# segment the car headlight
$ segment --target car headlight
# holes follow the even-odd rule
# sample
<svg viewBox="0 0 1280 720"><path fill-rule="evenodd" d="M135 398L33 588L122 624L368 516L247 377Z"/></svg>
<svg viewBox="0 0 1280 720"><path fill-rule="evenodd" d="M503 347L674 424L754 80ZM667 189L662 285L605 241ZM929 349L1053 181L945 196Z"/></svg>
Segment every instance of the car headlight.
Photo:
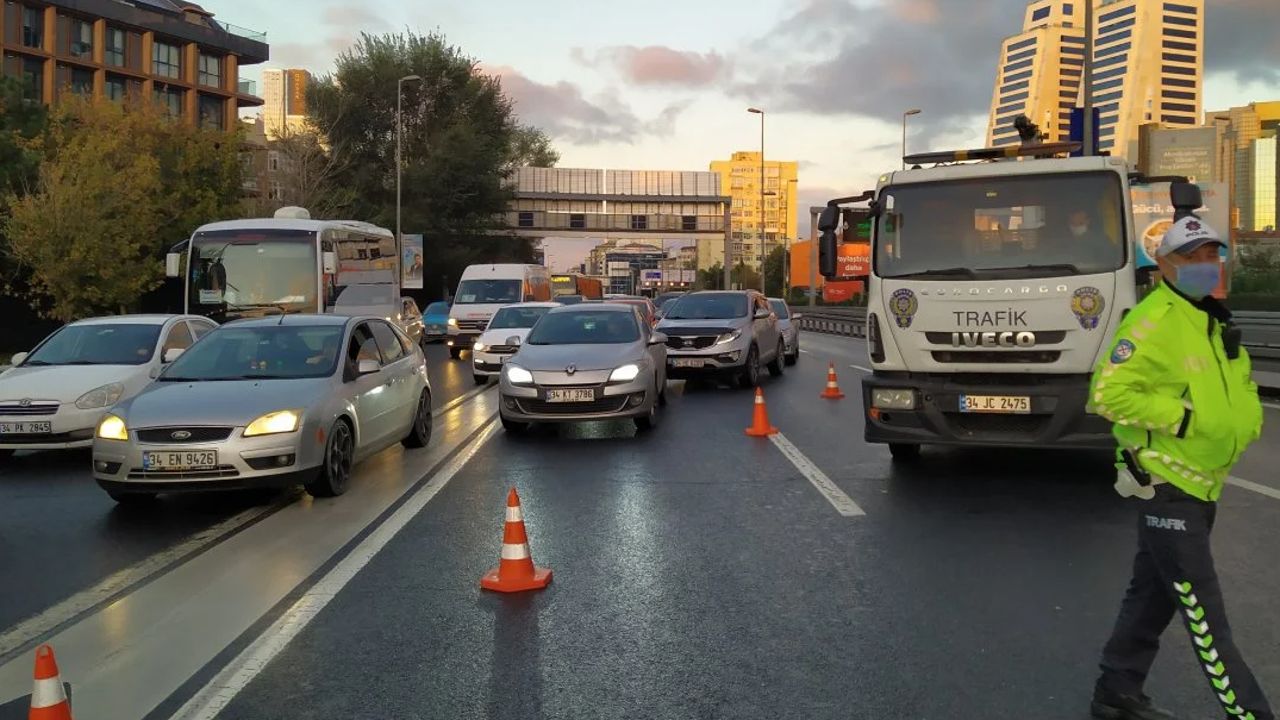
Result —
<svg viewBox="0 0 1280 720"><path fill-rule="evenodd" d="M113 415L107 415L100 423L96 432L98 438L121 441L128 441L128 430L125 421L120 417Z"/></svg>
<svg viewBox="0 0 1280 720"><path fill-rule="evenodd" d="M473 344L473 352L481 352L485 350L487 346L483 343L478 341Z"/></svg>
<svg viewBox="0 0 1280 720"><path fill-rule="evenodd" d="M531 372L519 366L507 365L505 369L507 381L515 385L530 385L534 383L534 378Z"/></svg>
<svg viewBox="0 0 1280 720"><path fill-rule="evenodd" d="M448 326L453 327L458 327L458 323L457 319L450 317L447 321Z"/></svg>
<svg viewBox="0 0 1280 720"><path fill-rule="evenodd" d="M75 404L77 408L87 410L109 407L119 401L124 391L123 385L116 383L111 383L97 388L86 393L76 400Z"/></svg>
<svg viewBox="0 0 1280 720"><path fill-rule="evenodd" d="M742 334L742 330L734 330L730 332L722 334L717 337L716 344L725 344L733 342L740 338Z"/></svg>
<svg viewBox="0 0 1280 720"><path fill-rule="evenodd" d="M256 419L247 426L244 432L244 437L249 437L276 434L288 433L296 431L300 423L301 415L298 411L284 410L266 414Z"/></svg>
<svg viewBox="0 0 1280 720"><path fill-rule="evenodd" d="M872 396L872 405L877 408L887 410L910 410L916 407L916 396L914 391L909 389L874 389Z"/></svg>
<svg viewBox="0 0 1280 720"><path fill-rule="evenodd" d="M629 382L635 379L640 374L640 369L638 365L632 364L628 364L615 369L611 374L609 378L609 382Z"/></svg>

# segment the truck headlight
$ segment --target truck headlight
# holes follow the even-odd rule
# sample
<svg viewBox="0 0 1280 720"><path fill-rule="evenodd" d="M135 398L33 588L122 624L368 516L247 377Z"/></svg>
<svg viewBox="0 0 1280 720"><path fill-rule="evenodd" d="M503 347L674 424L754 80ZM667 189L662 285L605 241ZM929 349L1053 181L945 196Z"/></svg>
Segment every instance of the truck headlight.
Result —
<svg viewBox="0 0 1280 720"><path fill-rule="evenodd" d="M456 318L450 317L447 321L447 325L450 327L458 327L458 322Z"/></svg>
<svg viewBox="0 0 1280 720"><path fill-rule="evenodd" d="M107 415L100 423L96 433L98 438L121 441L128 441L128 430L125 421L120 417L113 415Z"/></svg>
<svg viewBox="0 0 1280 720"><path fill-rule="evenodd" d="M916 408L916 396L914 390L904 389L874 389L872 395L872 406L883 410L911 410Z"/></svg>
<svg viewBox="0 0 1280 720"><path fill-rule="evenodd" d="M635 364L628 364L615 369L611 374L609 378L609 382L629 382L638 377L640 370L639 366Z"/></svg>
<svg viewBox="0 0 1280 720"><path fill-rule="evenodd" d="M284 410L266 414L252 421L246 428L244 432L244 437L250 437L275 434L291 433L297 430L301 416L300 412L289 410Z"/></svg>
<svg viewBox="0 0 1280 720"><path fill-rule="evenodd" d="M111 383L94 389L86 393L76 400L75 404L77 408L87 410L109 407L119 401L124 391L123 385L116 383Z"/></svg>
<svg viewBox="0 0 1280 720"><path fill-rule="evenodd" d="M531 372L521 367L512 365L507 365L505 370L507 380L514 385L532 385L534 382L534 378Z"/></svg>

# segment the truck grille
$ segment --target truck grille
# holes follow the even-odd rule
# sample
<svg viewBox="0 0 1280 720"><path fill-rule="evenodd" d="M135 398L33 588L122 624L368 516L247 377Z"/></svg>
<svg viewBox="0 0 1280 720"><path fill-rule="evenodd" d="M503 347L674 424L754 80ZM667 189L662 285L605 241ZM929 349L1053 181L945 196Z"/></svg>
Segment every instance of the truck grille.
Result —
<svg viewBox="0 0 1280 720"><path fill-rule="evenodd" d="M931 354L935 362L942 364L1049 364L1057 362L1061 356L1061 351L974 350L958 351L933 351Z"/></svg>
<svg viewBox="0 0 1280 720"><path fill-rule="evenodd" d="M22 417L39 416L47 416L56 414L60 404L56 402L29 402L24 405L17 402L0 403L0 416Z"/></svg>
<svg viewBox="0 0 1280 720"><path fill-rule="evenodd" d="M457 320L457 326L459 330L470 331L482 331L488 326L488 319L482 320Z"/></svg>
<svg viewBox="0 0 1280 720"><path fill-rule="evenodd" d="M158 444L182 444L223 441L229 437L232 431L231 427L165 427L136 430L139 442ZM181 439L173 438L173 433L189 433L188 437Z"/></svg>

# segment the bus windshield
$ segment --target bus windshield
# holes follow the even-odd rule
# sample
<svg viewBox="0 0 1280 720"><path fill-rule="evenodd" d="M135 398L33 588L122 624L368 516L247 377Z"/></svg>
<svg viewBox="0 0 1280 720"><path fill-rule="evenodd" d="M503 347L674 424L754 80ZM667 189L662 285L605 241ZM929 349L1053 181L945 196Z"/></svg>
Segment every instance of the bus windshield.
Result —
<svg viewBox="0 0 1280 720"><path fill-rule="evenodd" d="M1124 208L1126 203L1119 177L1112 172L1007 176L890 186L881 191L875 250L875 271L880 277L909 279L980 280L1023 279L1113 272L1123 267L1128 256Z"/></svg>
<svg viewBox="0 0 1280 720"><path fill-rule="evenodd" d="M221 322L247 317L256 317L268 314L318 311L318 274L317 241L314 231L237 230L200 233L192 241L188 261L188 306L191 313L208 316Z"/></svg>

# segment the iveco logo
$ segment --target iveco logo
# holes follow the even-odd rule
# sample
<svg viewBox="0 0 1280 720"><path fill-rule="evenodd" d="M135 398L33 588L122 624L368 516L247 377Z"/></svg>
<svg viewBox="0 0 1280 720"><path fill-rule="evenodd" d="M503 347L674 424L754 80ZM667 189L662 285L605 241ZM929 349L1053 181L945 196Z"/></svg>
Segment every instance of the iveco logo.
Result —
<svg viewBox="0 0 1280 720"><path fill-rule="evenodd" d="M1019 332L952 332L952 343L954 347L967 347L974 348L978 347L993 348L1001 347L1008 348L1028 348L1036 346L1036 337L1033 332L1023 331Z"/></svg>
<svg viewBox="0 0 1280 720"><path fill-rule="evenodd" d="M19 407L27 408L31 406L32 402L30 398L23 398L18 403Z"/></svg>
<svg viewBox="0 0 1280 720"><path fill-rule="evenodd" d="M577 369L575 365L568 365L565 370L567 374L572 375L576 373Z"/></svg>
<svg viewBox="0 0 1280 720"><path fill-rule="evenodd" d="M920 289L920 296L937 297L1010 296L1042 296L1056 294L1065 294L1071 292L1067 285L1050 286L1045 284L1037 286L1007 287L1002 288L993 286L984 288L974 287L963 287L932 289Z"/></svg>
<svg viewBox="0 0 1280 720"><path fill-rule="evenodd" d="M188 431L183 430L179 430L171 433L171 439L179 441L184 440L190 439L192 434Z"/></svg>

